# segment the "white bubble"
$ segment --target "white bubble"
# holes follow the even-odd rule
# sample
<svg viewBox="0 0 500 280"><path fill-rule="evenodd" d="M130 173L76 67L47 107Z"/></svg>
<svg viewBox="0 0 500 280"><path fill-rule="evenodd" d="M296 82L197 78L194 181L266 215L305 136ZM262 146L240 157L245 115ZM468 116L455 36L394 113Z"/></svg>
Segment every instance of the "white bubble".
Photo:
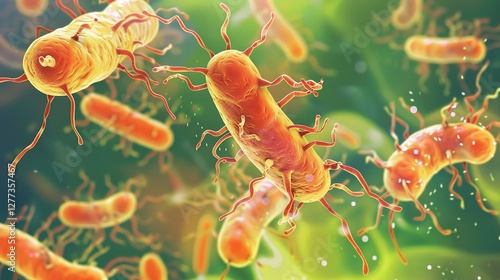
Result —
<svg viewBox="0 0 500 280"><path fill-rule="evenodd" d="M372 260L376 261L377 260L377 256L375 255L373 255L372 258Z"/></svg>
<svg viewBox="0 0 500 280"><path fill-rule="evenodd" d="M357 63L356 61L355 67L355 71L359 73L363 73L366 72L367 68L367 65L365 61L358 61Z"/></svg>
<svg viewBox="0 0 500 280"><path fill-rule="evenodd" d="M354 201L352 201L351 204L351 206L354 206L352 207L356 206L356 202Z"/></svg>
<svg viewBox="0 0 500 280"><path fill-rule="evenodd" d="M431 270L432 268L431 264L430 266L429 264L427 267L428 270Z"/></svg>
<svg viewBox="0 0 500 280"><path fill-rule="evenodd" d="M362 241L365 242L367 242L369 240L368 236L364 235L362 237Z"/></svg>
<svg viewBox="0 0 500 280"><path fill-rule="evenodd" d="M328 264L326 260L322 260L321 263L322 266L326 266Z"/></svg>
<svg viewBox="0 0 500 280"><path fill-rule="evenodd" d="M414 114L418 111L416 106L411 106L410 108L410 112Z"/></svg>

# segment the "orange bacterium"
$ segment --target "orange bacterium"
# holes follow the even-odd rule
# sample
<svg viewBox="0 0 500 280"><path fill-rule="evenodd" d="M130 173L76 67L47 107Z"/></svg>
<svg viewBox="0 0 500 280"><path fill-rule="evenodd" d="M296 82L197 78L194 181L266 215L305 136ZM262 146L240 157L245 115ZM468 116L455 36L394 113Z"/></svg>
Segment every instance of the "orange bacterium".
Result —
<svg viewBox="0 0 500 280"><path fill-rule="evenodd" d="M290 199L282 214L282 221L287 221L291 227L284 233L289 234L295 229L294 217L304 203L319 201L330 213L341 220L344 233L363 261L363 273L368 273L368 265L360 249L355 242L351 234L346 220L331 208L324 197L328 191L339 186L339 184L331 184L330 170L344 170L354 175L362 185L368 195L376 199L384 206L399 212L401 207L391 205L372 192L360 172L354 168L330 159L323 161L312 147L316 145L329 147L335 145L335 137L338 125L333 126L331 142L315 141L309 142L302 136L323 130L319 126L320 115L316 117L315 127L294 124L280 108L296 96L317 95L316 90L321 89L322 83L303 79L298 83L287 75L282 75L273 81L267 81L261 77L258 70L249 57L255 48L264 42L275 15L271 12L271 18L262 30L261 38L244 51L232 50L230 40L226 32L230 14L228 7L221 4L227 15L220 32L226 43L226 50L215 55L207 48L198 34L192 30L188 31L210 55L211 59L206 68L201 67L191 68L180 66L167 66L155 67L152 71L189 72L205 73L207 84L195 85L185 76L180 74L170 75L164 82L165 83L174 78L182 78L192 91L208 89L226 126L217 131L209 130L204 132L197 146L198 148L205 135L222 136L214 146L213 153L218 160L216 166L218 178L220 164L226 162L234 163L244 155L262 172L262 176L254 179L249 183L249 195L237 201L231 211L221 216L220 220L235 212L238 206L251 199L254 194L254 185L267 178ZM305 87L300 91L294 91L277 103L266 88L278 84L283 81L296 88ZM241 149L234 158L218 156L215 151L222 142L230 137L234 138ZM165 23L171 23L172 19L166 20L150 15Z"/></svg>
<svg viewBox="0 0 500 280"><path fill-rule="evenodd" d="M167 268L165 264L161 258L155 253L147 253L141 257L139 264L139 274L141 280L168 280L168 275Z"/></svg>
<svg viewBox="0 0 500 280"><path fill-rule="evenodd" d="M421 20L423 1L421 0L402 0L396 10L393 11L391 17L391 22L394 27L398 30L406 30L410 28Z"/></svg>
<svg viewBox="0 0 500 280"><path fill-rule="evenodd" d="M140 259L137 257L119 257L112 260L105 266L105 271L110 271L113 273L119 273L127 279L142 280L168 280L168 273L167 268L161 257L157 254L153 252L150 252L143 255Z"/></svg>
<svg viewBox="0 0 500 280"><path fill-rule="evenodd" d="M467 163L480 164L487 162L496 154L496 140L489 130L493 126L500 126L500 122L494 121L485 127L477 123L482 114L487 110L489 99L494 99L498 97L500 89L494 94L486 96L483 102L482 108L475 113L471 103L479 97L481 90L479 84L480 75L486 69L487 63L478 74L476 82L478 90L474 95L466 97L464 101L469 111L463 122L457 123L449 123L444 111L449 111L456 105L454 100L442 109L442 123L425 128L423 124L423 119L420 114L416 114L420 121L422 129L408 136L409 125L395 115L394 103L391 103L392 113L391 134L395 140L396 151L385 161L381 160L374 151L371 151L372 156L368 156L367 160L384 169L384 187L386 192L382 197L392 196L396 205L400 201L413 201L422 215L415 220L423 220L426 214L430 215L436 228L444 235L450 235L452 230L444 230L438 223L436 215L429 209L423 206L418 199L433 176L447 166L452 167L453 177L449 185L449 190L453 196L461 201L461 207L465 208L463 199L453 188L459 175L458 171L452 164L462 163L467 182L475 188L477 204L485 211L495 215L497 211L487 209L482 200L479 189L472 181L468 172ZM407 262L400 250L395 237L392 222L394 213L391 209L389 216L389 231L393 242L403 262ZM405 140L400 146L395 132L396 122L402 124L405 128ZM361 235L377 226L383 210L379 207L376 223L373 227L366 228L357 233ZM409 108L401 99L404 107Z"/></svg>
<svg viewBox="0 0 500 280"><path fill-rule="evenodd" d="M390 46L394 48L401 48L393 41L402 33L404 33L406 39L409 35L418 34L422 34L421 30L423 26L423 15L426 15L432 19L439 17L445 11L442 8L431 11L429 2L424 5L423 0L400 0L398 6L394 7L389 6L389 11L381 11L373 16L377 17L377 20L381 22L385 29L390 24L394 27L394 31L392 35L378 38L374 38L374 41L380 44L389 43Z"/></svg>
<svg viewBox="0 0 500 280"><path fill-rule="evenodd" d="M110 131L119 135L130 142L138 144L152 150L153 154L146 156L146 160L159 152L159 160L161 169L164 170L168 168L164 161L165 154L170 159L168 163L172 163L172 156L168 149L172 146L174 139L174 135L170 127L171 123L169 119L166 124L134 110L128 106L115 100L113 100L105 96L94 93L90 93L84 96L80 104L82 114L89 120L98 124L102 127Z"/></svg>
<svg viewBox="0 0 500 280"><path fill-rule="evenodd" d="M23 68L22 63L24 52L24 51L19 49L12 45L2 36L0 36L0 64L1 64L8 67L12 69L21 69Z"/></svg>
<svg viewBox="0 0 500 280"><path fill-rule="evenodd" d="M50 280L57 279L92 280L104 280L108 279L107 273L103 270L93 266L83 265L70 262L50 251L46 246L30 235L12 226L4 224L0 224L0 262L10 267L11 256L14 256L14 269L16 273L28 279Z"/></svg>
<svg viewBox="0 0 500 280"><path fill-rule="evenodd" d="M283 16L278 13L276 8L271 0L250 0L250 5L257 19L261 26L264 26L268 20L268 16L271 11L274 11L275 15L274 24L269 30L268 34L270 39L272 39L284 52L288 60L297 63L303 62L307 58L308 52L308 48L304 40L298 33L286 20Z"/></svg>
<svg viewBox="0 0 500 280"><path fill-rule="evenodd" d="M267 227L272 220L278 216L287 203L286 199L270 180L266 179L256 184L254 197L240 206L236 212L225 220L219 233L217 247L220 256L227 265L227 268L223 275L228 273L230 266L241 268L246 266L255 261L256 256L259 248L263 230Z"/></svg>
<svg viewBox="0 0 500 280"><path fill-rule="evenodd" d="M111 238L117 243L124 243L116 235L118 231L127 236L128 240L136 240L137 236L141 241L149 242L149 240L141 240L146 237L137 230L137 220L134 215L138 207L137 198L137 194L130 191L132 185L143 187L146 183L145 178L141 176L129 179L126 183L124 189L118 192L113 191L114 187L107 179L107 184L112 194L101 200L92 200L92 194L95 187L95 183L90 181L83 172L79 172L84 182L76 189L77 196L87 185L89 186L88 197L88 201L79 201L67 200L59 206L58 216L62 224L70 228L87 229L93 229L98 231L99 236L97 240L104 239L103 229L113 227L111 234ZM119 227L119 225L129 220L132 222L134 235L123 228Z"/></svg>
<svg viewBox="0 0 500 280"><path fill-rule="evenodd" d="M29 17L36 17L44 13L48 5L48 0L16 0L16 6L19 12L23 15Z"/></svg>
<svg viewBox="0 0 500 280"><path fill-rule="evenodd" d="M268 34L270 40L274 41L285 54L288 62L297 63L303 63L307 58L318 73L325 73L325 75L333 75L334 71L330 69L325 69L321 67L315 57L311 56L309 53L309 48L302 36L293 27L285 18L285 17L278 12L272 0L250 0L249 2L255 16L260 25L263 26L267 23L269 14L272 10L275 15L273 26L269 29Z"/></svg>
<svg viewBox="0 0 500 280"><path fill-rule="evenodd" d="M144 255L140 258L136 257L130 257L122 256L115 258L106 264L105 271L111 271L115 273L119 273L124 279L145 280L164 280L168 279L167 270L165 265L160 256L153 252L149 252Z"/></svg>
<svg viewBox="0 0 500 280"><path fill-rule="evenodd" d="M201 217L199 221L194 245L193 264L193 269L195 273L201 277L205 275L208 271L209 259L209 254L210 254L213 235L215 224L213 217L209 214L206 214Z"/></svg>
<svg viewBox="0 0 500 280"><path fill-rule="evenodd" d="M111 227L129 220L135 213L137 203L135 195L133 193L126 191L120 191L103 200L96 200L91 202L77 201L65 201L59 208L59 217L62 223L69 227L88 228L104 228Z"/></svg>
<svg viewBox="0 0 500 280"><path fill-rule="evenodd" d="M406 39L404 46L404 50L407 57L420 63L417 72L421 77L419 81L421 88L425 89L424 83L429 75L429 68L428 64L435 64L440 65L440 70L439 74L441 81L445 86L445 94L448 95L450 90L451 85L449 80L446 75L448 71L447 65L452 64L457 64L460 69L458 75L458 79L465 91L469 91L463 80L465 73L468 68L473 68L483 61L486 56L487 49L497 48L499 44L495 44L488 47L486 45L486 38L498 31L499 28L483 27L483 29L488 30L487 34L481 34L481 25L487 21L483 19L478 19L474 21L474 25L475 30L473 35L467 34L463 34L464 30L458 29L466 24L463 22L454 23L459 19L460 14L457 14L447 19L446 23L450 30L448 37L444 37L417 35L413 35Z"/></svg>

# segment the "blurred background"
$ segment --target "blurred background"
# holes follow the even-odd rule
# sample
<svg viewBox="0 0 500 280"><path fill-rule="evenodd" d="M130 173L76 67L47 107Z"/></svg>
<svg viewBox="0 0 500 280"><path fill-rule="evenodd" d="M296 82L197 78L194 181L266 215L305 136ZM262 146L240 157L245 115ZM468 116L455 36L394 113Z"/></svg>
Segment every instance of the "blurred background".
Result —
<svg viewBox="0 0 500 280"><path fill-rule="evenodd" d="M328 141L334 122L340 125L337 144L330 149L315 148L320 156L340 161L359 170L370 186L383 186L383 169L365 161L359 150L375 150L385 161L395 149L390 133L391 120L384 108L395 102L397 115L410 125L410 133L419 130L419 120L400 106L399 98L418 109L428 126L441 123L440 109L456 98L459 103L456 120L466 112L462 96L475 93L475 77L486 60L491 61L480 80L483 93L473 105L478 110L485 96L500 86L499 37L495 32L499 2L491 0L426 2L421 18L422 28L399 32L388 22L387 17L399 1L315 0L296 2L274 0L274 5L280 18L288 22L307 45L307 56L300 62L292 61L272 36L252 53L251 57L264 79L273 80L283 73L296 79L324 80L318 97L310 96L294 99L282 109L297 124L313 126L316 114L330 118L323 133L311 134L306 138ZM162 174L156 157L143 166L138 164L151 150L137 145L132 146L134 153L120 147L120 137L92 139L101 128L93 123L78 128L86 143L80 147L69 125L69 100L63 97L55 98L45 132L36 146L23 157L16 170L16 212L26 205L35 209L28 231L32 235L66 199L87 200L87 188L79 198L74 192L82 182L81 171L97 184L92 199L103 199L108 192L106 178L118 187L138 175L147 179L138 199L166 196L163 201L148 203L135 213L141 233L155 235L157 247L136 241L122 246L109 238L111 229L105 229L106 239L101 245L110 249L95 259L95 265L102 268L118 257L139 257L148 252L156 252L165 262L171 279L219 278L227 266L217 254L216 235L223 224L216 219L223 213L213 205L219 185L212 183L216 159L210 154L217 138L208 136L199 150L194 148L204 130L221 128L223 124L207 90L192 92L182 80L173 79L166 85L160 84L169 74L152 72L152 64L139 60L138 67L147 71L160 85L152 88L168 99L170 105L179 102L175 114L186 121L168 122L169 117L160 100L148 95L144 86L123 74L111 81L117 87L117 98L135 109L147 107L159 108L152 118L171 125L175 141L169 150L172 154L171 171ZM330 205L348 221L352 234L368 261L370 273L363 277L361 260L342 232L340 222L318 203L305 204L296 220L297 227L287 241L271 233L273 228L282 233L289 225L278 225L276 218L264 232L267 240L260 245L255 263L243 268L231 268L227 279L500 279L500 218L483 211L476 202L474 188L463 178L461 186L455 189L465 199L465 208L461 210L459 200L453 198L447 189L452 176L442 169L430 181L419 201L435 212L442 227L454 231L446 237L437 231L429 216L424 221L414 221L420 214L412 202L402 202L403 211L394 215L395 234L402 252L408 261L407 266L402 263L389 236L387 208L378 228L358 237L358 231L375 223L378 202L367 196L353 197L339 190L331 190ZM445 21L458 13L463 31L473 35L472 21L485 18L479 36L487 39L488 52L485 61L469 67L460 82L460 65L450 64L442 77L438 73L444 68L433 64L428 65L429 77L423 82L420 63L408 59L402 47L406 38L415 33L428 34L432 28L438 36L447 37L451 32ZM33 139L41 123L47 97L28 83L0 83L1 155L4 167ZM0 77L16 77L22 74L22 58L24 51L35 38L35 27L39 25L52 29L64 26L72 20L50 0L45 11L36 17L21 14L14 3L3 3L0 20ZM216 53L226 49L219 30L226 16L216 0L199 1L189 0L177 2L151 0L150 5L155 9L176 7L190 16L185 25L199 34L207 46ZM161 24L157 37L150 45L161 49L172 43L173 48L162 56L142 51L162 65L205 67L210 59L192 36L183 32L176 22L167 25ZM258 18L269 18L254 13L250 1L232 0L225 3L232 12L227 31L234 49L243 50L260 37L262 26ZM488 208L500 210L500 195L498 188L500 157L497 152L494 158L481 166L469 165L472 178L479 188ZM198 220L207 213L215 219L206 258L208 268L201 274L193 269ZM63 257L71 261L79 259L89 244L84 236L66 247ZM225 164L221 172L221 179L235 196L226 197L232 204L247 186L236 187L228 174L230 165ZM499 99L491 101L483 123L499 119L500 103ZM349 180L348 187L359 192L363 188L352 175L341 172L332 182ZM268 89L277 101L293 90L283 83ZM238 149L233 141L226 141L219 148L219 156L234 156ZM94 0L80 3L86 11L100 11L106 6ZM93 85L94 92L110 97L110 86L104 81ZM85 120L79 109L80 100L92 90L85 90L75 95L77 120ZM242 164L237 167L251 177L259 176L258 169ZM188 73L194 84L205 83L204 75ZM5 199L0 204L0 218L8 217ZM11 279L12 274L4 268L1 279ZM396 131L401 142L404 130L399 126ZM131 222L124 222L121 227L132 230ZM165 19L176 12L159 12ZM128 279L126 275L115 275L113 279ZM491 131L496 138L500 130L494 127ZM50 228L61 225L57 218ZM455 164L461 175L464 167ZM222 211L228 211L230 206L223 204ZM65 1L74 11L73 1ZM449 79L449 90L442 78Z"/></svg>

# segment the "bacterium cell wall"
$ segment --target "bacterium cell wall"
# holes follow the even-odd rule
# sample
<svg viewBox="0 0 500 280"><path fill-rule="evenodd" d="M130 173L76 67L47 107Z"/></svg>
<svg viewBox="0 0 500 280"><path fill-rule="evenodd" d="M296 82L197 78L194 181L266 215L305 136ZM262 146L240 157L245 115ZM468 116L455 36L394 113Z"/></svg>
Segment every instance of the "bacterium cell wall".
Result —
<svg viewBox="0 0 500 280"><path fill-rule="evenodd" d="M46 50L29 48L37 37L69 25L73 16L106 10L107 1L47 1L18 1L32 11L19 11L20 4L6 2L0 12L0 73L1 155L5 187L1 187L0 218L5 224L1 238L1 279L47 279L51 265L63 264L81 277L80 271L110 279L305 279L496 279L500 259L499 179L500 103L497 90L500 86L500 24L495 13L500 5L494 0L468 1L303 1L291 4L284 0L212 1L148 1L153 11L133 13L127 1L117 0L115 19L86 15L87 20L71 34L60 35L73 54L96 58L92 65L76 65L59 49L55 67ZM38 75L50 81L51 87L61 88L56 79L77 73L99 73L99 55L108 52L117 56L117 70L85 77L86 88L73 93L76 127L72 128L70 100L63 91L52 97L43 135L39 137L48 98L28 81L14 80L24 74L23 57L29 57L29 76ZM218 55L227 49L243 52L254 44L245 63ZM229 221L239 226L230 234L224 220L235 204L239 207ZM452 127L473 128L474 133L455 132L440 135ZM286 179L290 172L291 192L301 200L290 203ZM262 181L276 189L270 195L259 192ZM107 101L99 106L88 102L81 104L90 97ZM332 182L318 190L316 181L328 181L328 171ZM9 166L17 156L15 174L8 174ZM244 259L244 265L238 265L227 256ZM124 44L123 50L110 42L109 37ZM389 181L397 185L397 191L383 186ZM42 73L47 69L63 69L61 73ZM75 130L82 136L83 144L79 145ZM255 186L254 196L250 198L249 186ZM315 168L306 161L313 156ZM78 223L93 225L83 227L71 226ZM263 106L262 100L278 106ZM38 256L30 263L29 254ZM327 203L335 214L324 208ZM232 98L223 95L234 91Z"/></svg>

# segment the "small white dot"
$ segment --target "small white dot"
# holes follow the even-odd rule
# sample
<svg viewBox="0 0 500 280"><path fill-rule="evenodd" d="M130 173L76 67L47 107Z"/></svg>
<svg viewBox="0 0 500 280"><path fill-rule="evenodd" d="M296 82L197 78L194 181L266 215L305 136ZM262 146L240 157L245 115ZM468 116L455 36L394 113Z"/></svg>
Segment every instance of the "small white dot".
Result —
<svg viewBox="0 0 500 280"><path fill-rule="evenodd" d="M429 264L427 267L428 270L431 270L432 268L431 264L430 266Z"/></svg>
<svg viewBox="0 0 500 280"><path fill-rule="evenodd" d="M375 255L373 255L372 258L372 260L376 261L377 260L377 256Z"/></svg>
<svg viewBox="0 0 500 280"><path fill-rule="evenodd" d="M414 114L418 111L416 106L411 106L410 108L410 112Z"/></svg>
<svg viewBox="0 0 500 280"><path fill-rule="evenodd" d="M365 242L367 242L369 240L368 236L364 235L362 237L362 241Z"/></svg>
<svg viewBox="0 0 500 280"><path fill-rule="evenodd" d="M356 206L356 202L354 201L352 201L351 204L351 206L354 206L352 207Z"/></svg>

